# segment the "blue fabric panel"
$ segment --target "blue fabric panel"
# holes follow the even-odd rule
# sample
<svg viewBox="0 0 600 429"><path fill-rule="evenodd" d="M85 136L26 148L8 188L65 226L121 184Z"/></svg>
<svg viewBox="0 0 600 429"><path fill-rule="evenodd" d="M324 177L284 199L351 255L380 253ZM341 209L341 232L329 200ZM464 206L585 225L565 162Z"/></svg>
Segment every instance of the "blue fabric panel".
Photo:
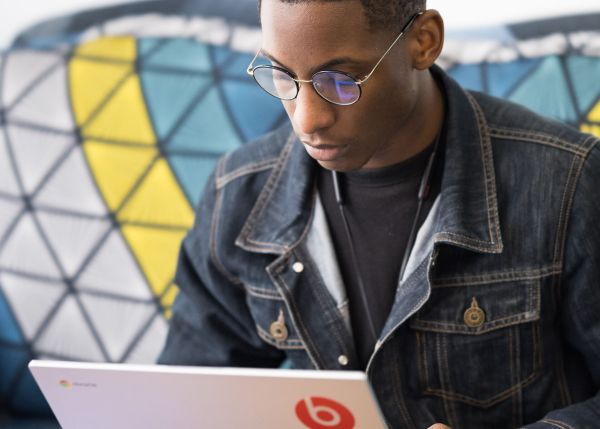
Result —
<svg viewBox="0 0 600 429"><path fill-rule="evenodd" d="M172 39L167 42L159 49L154 53L146 58L143 65L148 66L168 67L203 72L210 72L212 69L212 63L209 54L209 48L205 45L193 40L183 39Z"/></svg>
<svg viewBox="0 0 600 429"><path fill-rule="evenodd" d="M180 156L172 155L168 157L171 166L177 176L180 183L183 188L192 207L196 207L207 180L213 170L217 160L217 157Z"/></svg>
<svg viewBox="0 0 600 429"><path fill-rule="evenodd" d="M0 291L0 341L3 341L15 344L22 344L24 340L21 333L19 326L13 317L12 312L1 290Z"/></svg>
<svg viewBox="0 0 600 429"><path fill-rule="evenodd" d="M249 82L255 83L252 76L248 75L246 71L248 66L253 59L254 55L248 54L241 54L237 53L234 57L230 59L225 63L223 65L221 72L224 76L234 78L239 78L245 80Z"/></svg>
<svg viewBox="0 0 600 429"><path fill-rule="evenodd" d="M482 91L484 88L482 78L481 66L478 64L470 64L466 65L459 65L449 70L449 74L461 84L465 88L478 91Z"/></svg>
<svg viewBox="0 0 600 429"><path fill-rule="evenodd" d="M161 39L157 38L145 38L141 39L138 39L138 43L137 47L138 51L138 57L143 58L154 50L159 43L161 43Z"/></svg>
<svg viewBox="0 0 600 429"><path fill-rule="evenodd" d="M271 130L274 124L277 120L284 112L281 101L267 94L251 79L247 82L242 82L231 80L225 81L222 83L225 96L234 119L242 132L245 141L253 139Z"/></svg>
<svg viewBox="0 0 600 429"><path fill-rule="evenodd" d="M508 63L492 63L488 64L488 88L490 94L499 97L504 97L508 96L511 90L518 85L521 80L537 66L540 64L540 60L519 59Z"/></svg>
<svg viewBox="0 0 600 429"><path fill-rule="evenodd" d="M567 122L574 123L578 121L576 110L572 102L559 58L555 57L548 57L543 62L530 76L522 82L509 98L512 101L522 104L543 115Z"/></svg>
<svg viewBox="0 0 600 429"><path fill-rule="evenodd" d="M205 77L194 75L189 75L169 74L165 72L159 72L143 71L141 74L142 84L146 101L154 126L156 132L160 140L164 140L172 130L196 96L210 85L211 79Z"/></svg>
<svg viewBox="0 0 600 429"><path fill-rule="evenodd" d="M188 150L197 151L203 153L209 152L219 154L236 148L242 143L230 119L229 114L224 107L217 87L213 87L199 103L191 114L173 137L168 147L172 150Z"/></svg>
<svg viewBox="0 0 600 429"><path fill-rule="evenodd" d="M0 346L0 396L11 396L11 392L8 391L17 376L27 365L30 360L30 356L26 349L15 348L4 346Z"/></svg>
<svg viewBox="0 0 600 429"><path fill-rule="evenodd" d="M567 63L568 68L577 97L580 112L587 113L593 107L600 97L600 58L590 57L574 56L568 58Z"/></svg>
<svg viewBox="0 0 600 429"><path fill-rule="evenodd" d="M23 374L14 394L10 399L12 410L16 413L26 413L29 415L38 417L41 416L52 416L53 414L29 370L26 370Z"/></svg>

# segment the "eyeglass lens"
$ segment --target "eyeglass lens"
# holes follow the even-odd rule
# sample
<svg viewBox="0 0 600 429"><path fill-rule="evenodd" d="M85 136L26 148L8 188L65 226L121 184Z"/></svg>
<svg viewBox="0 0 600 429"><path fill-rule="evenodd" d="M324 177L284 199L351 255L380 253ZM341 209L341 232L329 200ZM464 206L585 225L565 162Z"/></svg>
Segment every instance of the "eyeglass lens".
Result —
<svg viewBox="0 0 600 429"><path fill-rule="evenodd" d="M353 78L341 72L327 71L321 71L313 75L313 86L319 95L328 101L341 105L348 105L354 103L359 99L361 91L360 87ZM298 86L291 76L285 72L276 68L267 66L254 68L254 77L257 82L266 92L275 97L286 100L294 99L298 93Z"/></svg>

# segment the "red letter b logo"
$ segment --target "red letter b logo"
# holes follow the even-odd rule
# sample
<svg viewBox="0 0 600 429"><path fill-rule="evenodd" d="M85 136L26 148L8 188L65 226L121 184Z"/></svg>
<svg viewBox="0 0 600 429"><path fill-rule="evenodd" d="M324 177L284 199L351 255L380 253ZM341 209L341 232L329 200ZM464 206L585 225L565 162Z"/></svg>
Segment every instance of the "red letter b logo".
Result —
<svg viewBox="0 0 600 429"><path fill-rule="evenodd" d="M310 429L353 429L355 424L355 418L348 409L339 403L330 399L319 397L311 397L304 400L299 401L296 406L296 413L301 422Z"/></svg>

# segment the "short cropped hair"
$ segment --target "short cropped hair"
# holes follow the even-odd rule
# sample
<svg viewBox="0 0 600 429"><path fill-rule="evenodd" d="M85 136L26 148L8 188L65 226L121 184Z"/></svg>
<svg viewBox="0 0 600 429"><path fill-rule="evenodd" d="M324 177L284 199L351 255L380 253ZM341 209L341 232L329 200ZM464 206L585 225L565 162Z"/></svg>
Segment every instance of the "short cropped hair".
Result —
<svg viewBox="0 0 600 429"><path fill-rule="evenodd" d="M375 30L387 29L388 30L400 30L407 20L415 14L426 10L426 0L360 0L369 24L370 29ZM344 0L276 0L290 4L295 4L313 2L327 2L346 1ZM261 0L258 0L259 9L260 11Z"/></svg>

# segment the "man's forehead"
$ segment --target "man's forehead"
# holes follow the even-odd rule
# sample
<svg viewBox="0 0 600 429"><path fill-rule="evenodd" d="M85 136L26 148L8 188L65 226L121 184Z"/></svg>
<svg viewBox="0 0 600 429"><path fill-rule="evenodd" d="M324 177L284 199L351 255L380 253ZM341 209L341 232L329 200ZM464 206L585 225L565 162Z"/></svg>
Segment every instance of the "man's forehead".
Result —
<svg viewBox="0 0 600 429"><path fill-rule="evenodd" d="M338 57L350 58L356 61L363 61L368 59L372 56L373 48L377 46L377 37L370 30L359 0L346 0L330 2L314 1L307 1L293 4L278 0L263 0L261 11L261 22L263 33L263 49L280 63L286 57L293 55L309 56L313 58L315 63Z"/></svg>

